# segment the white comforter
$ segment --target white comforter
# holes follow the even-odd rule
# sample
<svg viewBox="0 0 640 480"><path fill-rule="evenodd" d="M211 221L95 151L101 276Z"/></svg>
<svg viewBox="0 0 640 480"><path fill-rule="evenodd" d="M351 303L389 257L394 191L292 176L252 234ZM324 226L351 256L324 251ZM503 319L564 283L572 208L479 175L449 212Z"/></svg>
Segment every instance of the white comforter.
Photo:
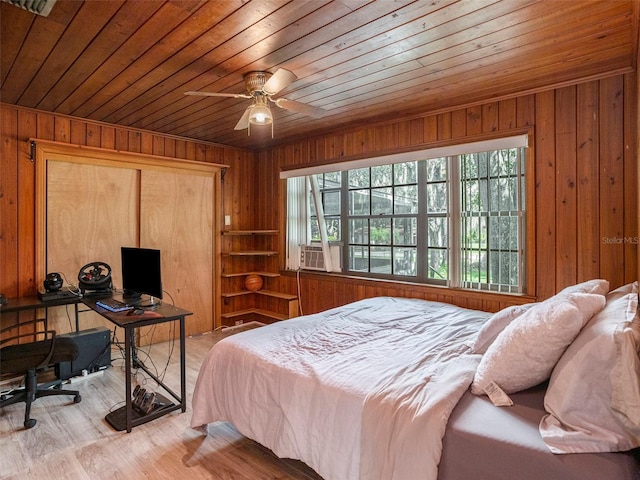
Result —
<svg viewBox="0 0 640 480"><path fill-rule="evenodd" d="M412 299L380 297L361 301L321 313L281 322L231 336L216 344L203 363L194 391L191 427L197 427L215 421L230 421L244 435L271 449L279 457L301 459L327 480L435 480L446 424L451 411L471 382L480 357L469 353L471 344L480 326L488 317L489 313L459 308L448 304Z"/></svg>

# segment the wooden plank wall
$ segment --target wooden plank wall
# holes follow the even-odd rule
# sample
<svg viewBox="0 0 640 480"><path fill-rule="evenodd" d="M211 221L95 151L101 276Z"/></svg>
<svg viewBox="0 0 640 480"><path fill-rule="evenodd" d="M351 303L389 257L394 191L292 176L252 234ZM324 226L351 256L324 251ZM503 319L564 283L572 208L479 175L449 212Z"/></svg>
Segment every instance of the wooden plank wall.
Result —
<svg viewBox="0 0 640 480"><path fill-rule="evenodd" d="M278 179L279 168L285 166L337 162L368 154L385 154L394 149L423 148L432 143L450 139L463 143L467 137L485 133L533 126L535 139L535 183L535 206L529 209L535 216L535 249L530 267L534 278L526 298L491 294L477 294L446 289L389 282L367 281L307 273L301 275L300 287L304 313L310 313L367 297L378 295L410 296L445 301L467 307L495 311L509 304L548 298L564 287L591 278L607 278L613 288L637 279L638 218L637 89L635 74L628 74L443 112L306 139L261 152L257 166L262 180L259 197L275 199L261 204L260 223L262 228L283 228L283 185ZM281 289L294 294L297 289L296 277L291 274L283 277Z"/></svg>
<svg viewBox="0 0 640 480"><path fill-rule="evenodd" d="M229 165L223 188L224 212L232 217L232 223L240 229L242 220L249 225L254 215L253 180L245 174L254 161L254 152L134 129L126 128L2 104L0 104L0 264L0 292L9 297L35 294L43 279L35 278L35 164L30 161L29 137L79 145Z"/></svg>

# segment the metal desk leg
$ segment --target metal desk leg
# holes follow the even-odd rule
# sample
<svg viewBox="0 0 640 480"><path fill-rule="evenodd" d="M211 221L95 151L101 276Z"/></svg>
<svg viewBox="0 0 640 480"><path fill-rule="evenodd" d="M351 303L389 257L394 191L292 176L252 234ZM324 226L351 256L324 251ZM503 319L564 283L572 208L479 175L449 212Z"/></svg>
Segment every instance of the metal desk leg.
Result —
<svg viewBox="0 0 640 480"><path fill-rule="evenodd" d="M131 352L132 346L131 337L133 333L133 329L125 328L125 374L126 378L125 383L126 427L127 433L130 433L132 429L132 414L131 381Z"/></svg>
<svg viewBox="0 0 640 480"><path fill-rule="evenodd" d="M180 358L181 380L181 402L182 412L186 412L186 370L185 363L186 365L185 338L185 317L181 315L180 320Z"/></svg>

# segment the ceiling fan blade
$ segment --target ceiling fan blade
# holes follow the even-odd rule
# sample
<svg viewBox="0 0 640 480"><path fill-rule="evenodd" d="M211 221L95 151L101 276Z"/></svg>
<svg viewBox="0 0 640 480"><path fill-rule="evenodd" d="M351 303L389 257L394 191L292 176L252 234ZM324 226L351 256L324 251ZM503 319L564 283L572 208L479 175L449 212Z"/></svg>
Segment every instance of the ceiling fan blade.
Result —
<svg viewBox="0 0 640 480"><path fill-rule="evenodd" d="M201 96L213 96L220 97L241 98L252 98L250 95L244 94L218 93L211 92L193 91L188 91L183 93L186 95Z"/></svg>
<svg viewBox="0 0 640 480"><path fill-rule="evenodd" d="M317 118L324 116L328 112L321 108L312 106L299 102L291 100L284 98L280 98L272 101L279 107L290 111Z"/></svg>
<svg viewBox="0 0 640 480"><path fill-rule="evenodd" d="M234 130L240 130L248 128L249 124L249 119L250 111L252 106L249 106L245 111L240 119L234 128Z"/></svg>
<svg viewBox="0 0 640 480"><path fill-rule="evenodd" d="M264 92L272 96L288 86L296 80L297 76L288 70L280 68L267 80L262 89Z"/></svg>

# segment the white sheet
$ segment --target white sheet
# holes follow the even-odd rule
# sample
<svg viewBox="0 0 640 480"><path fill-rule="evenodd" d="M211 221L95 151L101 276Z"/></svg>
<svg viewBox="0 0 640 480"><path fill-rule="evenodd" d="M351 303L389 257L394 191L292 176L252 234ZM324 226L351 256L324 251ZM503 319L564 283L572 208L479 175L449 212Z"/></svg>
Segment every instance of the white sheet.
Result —
<svg viewBox="0 0 640 480"><path fill-rule="evenodd" d="M194 391L192 428L216 421L230 421L244 435L271 449L277 456L302 460L327 480L371 480L375 479L430 480L436 478L443 436L449 414L471 382L480 356L469 353L477 331L491 314L424 300L381 297L361 301L325 312L278 323L234 335L216 344L203 363Z"/></svg>

